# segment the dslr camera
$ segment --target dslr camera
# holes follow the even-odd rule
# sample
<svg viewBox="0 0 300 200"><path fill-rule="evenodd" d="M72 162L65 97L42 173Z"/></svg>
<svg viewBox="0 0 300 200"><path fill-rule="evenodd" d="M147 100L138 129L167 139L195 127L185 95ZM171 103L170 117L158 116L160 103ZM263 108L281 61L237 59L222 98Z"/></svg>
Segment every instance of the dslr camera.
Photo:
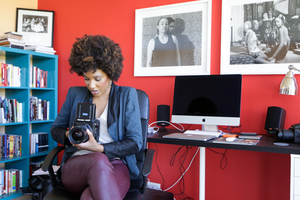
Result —
<svg viewBox="0 0 300 200"><path fill-rule="evenodd" d="M292 125L289 129L283 130L285 129L281 130L278 130L277 134L277 138L282 141L285 142L287 142L300 143L300 123Z"/></svg>
<svg viewBox="0 0 300 200"><path fill-rule="evenodd" d="M89 137L86 131L89 130L93 133L93 135L97 142L99 141L99 135L100 121L95 118L96 106L95 104L83 103L78 103L77 106L77 117L73 125L75 125L70 129L68 139L74 144L78 144L83 143L89 140Z"/></svg>

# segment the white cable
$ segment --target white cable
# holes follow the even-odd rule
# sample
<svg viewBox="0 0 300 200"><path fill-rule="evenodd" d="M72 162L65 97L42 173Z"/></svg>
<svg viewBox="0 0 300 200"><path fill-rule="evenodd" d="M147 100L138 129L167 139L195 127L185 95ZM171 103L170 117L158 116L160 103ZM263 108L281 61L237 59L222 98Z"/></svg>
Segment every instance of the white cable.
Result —
<svg viewBox="0 0 300 200"><path fill-rule="evenodd" d="M175 128L180 131L184 131L184 127L180 124L179 123L175 123L176 124L180 126L181 128L181 129L175 126L174 123L171 122L165 121L154 121L156 122L152 122L152 123L148 125L148 129L149 127L150 129L151 125L159 123L167 123L174 127Z"/></svg>
<svg viewBox="0 0 300 200"><path fill-rule="evenodd" d="M190 163L185 171L181 176L173 185L163 191L167 191L173 187L182 179L185 174L189 169L195 157L199 151L200 147L198 147L197 150L194 155Z"/></svg>

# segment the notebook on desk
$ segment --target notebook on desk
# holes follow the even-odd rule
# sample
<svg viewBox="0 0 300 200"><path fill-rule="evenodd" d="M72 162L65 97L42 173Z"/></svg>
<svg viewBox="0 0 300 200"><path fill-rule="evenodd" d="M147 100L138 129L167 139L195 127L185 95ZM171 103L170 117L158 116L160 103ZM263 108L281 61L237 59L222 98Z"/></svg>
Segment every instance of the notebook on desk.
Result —
<svg viewBox="0 0 300 200"><path fill-rule="evenodd" d="M216 138L215 136L209 135L201 135L191 134L175 133L171 133L173 134L168 134L163 136L163 138L180 139L189 140L206 141Z"/></svg>

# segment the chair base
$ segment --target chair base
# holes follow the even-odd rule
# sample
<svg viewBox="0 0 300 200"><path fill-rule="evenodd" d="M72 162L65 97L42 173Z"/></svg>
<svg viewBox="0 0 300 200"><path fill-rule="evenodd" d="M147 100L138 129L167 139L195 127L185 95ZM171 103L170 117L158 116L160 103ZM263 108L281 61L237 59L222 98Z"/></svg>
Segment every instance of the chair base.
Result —
<svg viewBox="0 0 300 200"><path fill-rule="evenodd" d="M145 192L144 193L141 198L141 200L173 200L173 193L162 191L146 188Z"/></svg>

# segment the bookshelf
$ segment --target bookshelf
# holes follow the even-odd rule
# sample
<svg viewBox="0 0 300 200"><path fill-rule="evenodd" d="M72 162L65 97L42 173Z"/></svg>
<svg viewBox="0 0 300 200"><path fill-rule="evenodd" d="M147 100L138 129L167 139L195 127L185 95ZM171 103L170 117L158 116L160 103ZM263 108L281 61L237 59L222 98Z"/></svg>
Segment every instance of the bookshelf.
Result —
<svg viewBox="0 0 300 200"><path fill-rule="evenodd" d="M10 169L11 168L23 170L22 181L22 187L28 187L28 179L30 176L30 170L29 168L30 162L36 162L44 160L49 151L54 148L57 144L52 138L50 132L50 128L56 117L57 112L58 66L58 56L54 55L25 50L4 47L0 47L0 63L5 63L17 66L21 69L21 76L20 87L0 86L0 97L4 97L12 99L15 99L22 104L22 122L12 122L0 124L0 133L19 135L22 135L22 142L21 146L22 150L21 156L17 156L10 158L0 158L0 168ZM40 120L30 121L30 96L35 96L43 100L47 100L50 104L48 114L49 116L49 120ZM29 148L30 140L30 133L37 133L40 132L44 132L48 133L48 151L39 152L39 153L30 154ZM30 67L35 66L40 69L47 71L47 88L33 88L30 82ZM22 195L22 193L18 192L0 195L0 200L12 199Z"/></svg>

